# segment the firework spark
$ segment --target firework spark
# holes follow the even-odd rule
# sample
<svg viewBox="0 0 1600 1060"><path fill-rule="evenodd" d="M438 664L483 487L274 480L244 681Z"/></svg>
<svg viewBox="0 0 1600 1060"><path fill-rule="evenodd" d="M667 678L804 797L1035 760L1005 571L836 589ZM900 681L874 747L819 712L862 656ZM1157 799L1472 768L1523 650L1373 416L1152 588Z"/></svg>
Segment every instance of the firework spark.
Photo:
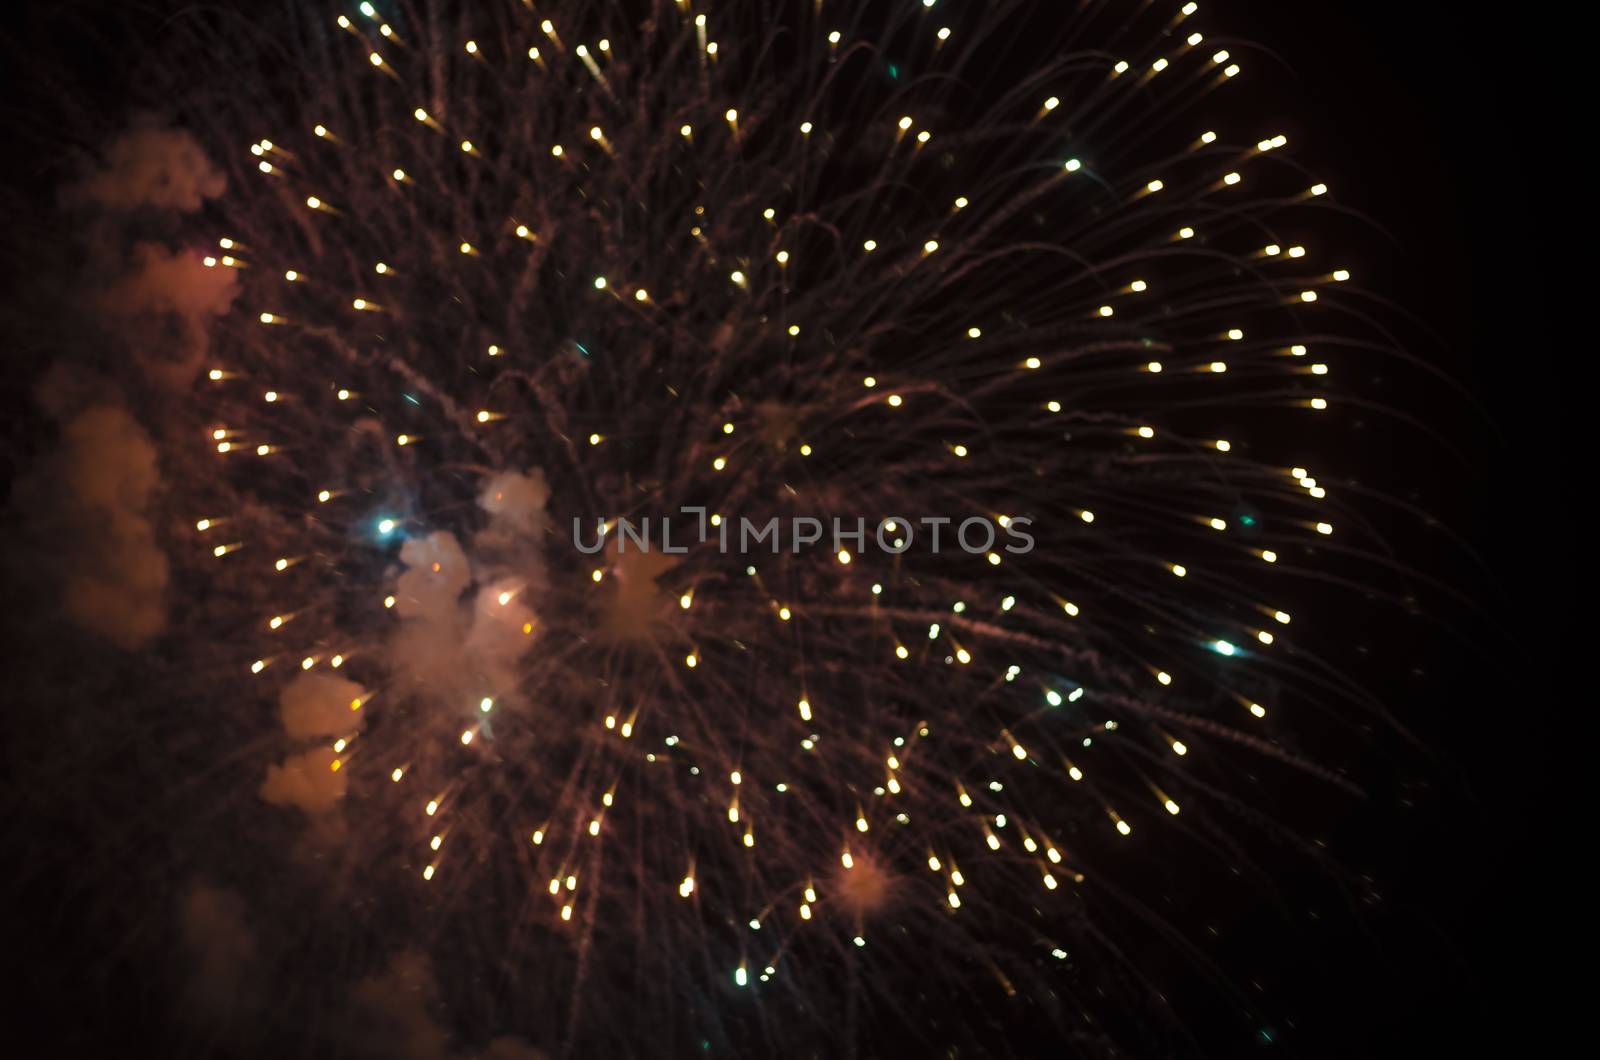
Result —
<svg viewBox="0 0 1600 1060"><path fill-rule="evenodd" d="M822 3L369 5L286 22L268 50L288 66L185 118L229 168L228 190L198 222L206 267L235 275L239 294L206 356L184 486L224 613L208 636L227 673L279 707L279 738L250 762L263 800L319 823L320 873L372 906L348 930L406 928L407 944L471 953L547 1018L533 1038L551 1049L636 1052L654 1041L850 1043L867 1019L939 1027L938 1000L972 975L1043 1006L1066 1032L1098 1033L1082 969L1119 962L1088 909L1128 849L1198 850L1245 814L1232 763L1259 754L1294 761L1265 728L1284 688L1343 694L1309 650L1290 652L1292 600L1339 537L1328 488L1254 438L1313 431L1332 400L1329 363L1367 327L1328 232L1328 188L1292 163L1285 137L1250 120L1239 58L1211 40L1193 3L1126 12L1098 2L1043 16L1026 4L834 6ZM720 548L719 529L814 517L866 533L791 550ZM687 510L704 512L710 531L680 552L629 553L620 529ZM586 556L568 531L607 527L609 548ZM962 523L975 518L1001 534L970 548ZM1034 549L1004 547L1025 526Z"/></svg>

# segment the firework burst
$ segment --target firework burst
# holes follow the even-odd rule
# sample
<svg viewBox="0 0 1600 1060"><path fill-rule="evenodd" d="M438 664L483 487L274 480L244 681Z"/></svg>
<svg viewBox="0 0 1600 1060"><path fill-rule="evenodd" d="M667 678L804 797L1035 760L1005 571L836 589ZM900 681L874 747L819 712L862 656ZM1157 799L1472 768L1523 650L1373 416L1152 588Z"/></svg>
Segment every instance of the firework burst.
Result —
<svg viewBox="0 0 1600 1060"><path fill-rule="evenodd" d="M1099 1034L1099 1010L1136 976L1090 910L1127 849L1234 850L1233 833L1264 818L1234 781L1237 761L1263 755L1324 772L1280 747L1269 726L1285 688L1336 699L1350 690L1292 641L1291 602L1336 541L1330 497L1309 470L1278 465L1270 439L1319 430L1332 358L1371 332L1329 246L1327 189L1235 98L1240 63L1187 6L889 4L518 4L366 5L289 19L258 49L227 55L239 89L184 116L229 170L228 190L203 217L205 267L229 271L240 291L201 366L185 490L222 610L206 639L216 681L272 706L280 735L236 767L261 777L258 797L311 825L318 872L353 910L339 933L471 958L493 985L451 990L458 1011L574 1055L699 1045L832 1051L883 1019L942 1042L939 1006L973 981L1041 1006L1063 1033ZM797 549L788 528L813 517L818 539ZM647 554L624 534L649 520L657 536ZM779 548L740 536L778 520Z"/></svg>

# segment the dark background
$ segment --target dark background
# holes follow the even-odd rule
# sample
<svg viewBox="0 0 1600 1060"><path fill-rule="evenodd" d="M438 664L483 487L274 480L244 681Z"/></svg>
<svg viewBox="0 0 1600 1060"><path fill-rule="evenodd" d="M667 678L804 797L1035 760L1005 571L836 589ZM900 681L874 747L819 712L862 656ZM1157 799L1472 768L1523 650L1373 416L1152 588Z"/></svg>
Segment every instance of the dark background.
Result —
<svg viewBox="0 0 1600 1060"><path fill-rule="evenodd" d="M1306 131L1294 149L1349 202L1393 235L1394 254L1380 287L1438 335L1424 351L1466 395L1456 400L1439 388L1398 384L1393 404L1419 410L1462 451L1458 461L1403 446L1387 452L1392 483L1473 546L1480 561L1459 559L1419 538L1418 566L1432 570L1490 613L1470 641L1435 635L1416 646L1425 681L1385 690L1391 708L1434 755L1427 790L1388 832L1364 817L1385 906L1372 917L1376 938L1331 940L1325 952L1304 954L1304 1023L1345 1044L1334 1055L1532 1054L1572 1016L1559 958L1580 927L1554 870L1561 847L1560 747L1578 738L1570 719L1581 701L1568 691L1582 665L1573 622L1582 594L1575 557L1577 401L1588 353L1560 246L1579 234L1563 185L1575 159L1566 143L1573 41L1586 30L1557 24L1555 9L1530 4L1488 13L1451 5L1257 1L1239 23L1284 57L1305 95L1293 124Z"/></svg>
<svg viewBox="0 0 1600 1060"><path fill-rule="evenodd" d="M1580 365L1593 355L1576 307L1558 247L1581 239L1576 215L1587 189L1565 137L1581 131L1565 115L1571 66L1561 41L1587 37L1584 27L1546 22L1550 9L1512 7L1489 19L1462 6L1325 0L1215 1L1205 24L1235 27L1270 51L1238 53L1255 67L1278 66L1285 87L1280 114L1296 155L1389 236L1389 253L1360 261L1361 278L1418 319L1416 352L1439 367L1451 384L1409 376L1371 380L1389 403L1426 419L1460 451L1454 455L1374 430L1353 462L1386 469L1370 484L1413 499L1442 526L1395 526L1394 549L1483 609L1462 605L1456 632L1421 631L1403 644L1417 671L1374 690L1411 732L1422 752L1404 759L1395 782L1331 825L1334 845L1355 872L1370 875L1381 900L1296 947L1290 963L1272 969L1271 1011L1292 1014L1294 1024L1251 1046L1198 1021L1198 1044L1211 1055L1265 1052L1323 1056L1532 1053L1571 1013L1559 980L1580 926L1551 870L1561 846L1560 745L1579 741L1569 716L1587 703L1563 691L1587 661L1575 653L1574 616L1581 608L1573 499L1587 476L1576 446ZM95 1021L105 1027L107 1044L126 1042L113 1027L149 1025L150 1013L81 1011L70 998L15 991L5 996L30 1008L29 1026ZM80 961L86 940L56 938L14 907L2 913L22 952L45 962ZM7 156L4 180L26 200L42 170L39 160ZM19 99L24 75L18 66L5 75L7 100ZM1466 540L1477 556L1440 543L1442 530ZM23 13L14 33L25 44L30 19ZM23 258L7 250L7 271Z"/></svg>

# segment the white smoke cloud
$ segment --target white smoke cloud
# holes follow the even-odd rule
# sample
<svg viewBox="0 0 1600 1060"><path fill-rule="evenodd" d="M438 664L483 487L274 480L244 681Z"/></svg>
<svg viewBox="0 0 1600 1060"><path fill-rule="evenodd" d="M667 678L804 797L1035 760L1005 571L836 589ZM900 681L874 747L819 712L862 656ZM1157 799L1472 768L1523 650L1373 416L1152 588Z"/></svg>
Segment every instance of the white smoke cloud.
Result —
<svg viewBox="0 0 1600 1060"><path fill-rule="evenodd" d="M364 726L365 712L356 705L364 705L369 693L355 682L336 676L301 672L281 690L279 697L280 718L285 734L293 741L324 740L324 746L309 748L287 757L282 763L270 766L259 793L268 804L293 806L313 816L324 814L336 807L346 792L346 774L335 766L340 757L325 742L355 734Z"/></svg>
<svg viewBox="0 0 1600 1060"><path fill-rule="evenodd" d="M38 400L60 427L59 444L18 481L13 497L42 558L37 566L54 578L62 611L74 624L125 649L143 648L166 629L169 565L152 518L161 488L156 446L115 387L61 357L39 383ZM127 353L146 381L168 388L191 382L207 348L214 323L231 306L238 289L233 269L205 268L198 255L130 236L136 212L147 234L164 226L172 214L192 213L225 190L225 181L190 134L143 118L107 146L100 166L62 193L63 202L82 211L80 237L88 253L86 274L78 280L85 316L105 325L114 346Z"/></svg>
<svg viewBox="0 0 1600 1060"><path fill-rule="evenodd" d="M257 1003L249 988L258 970L258 940L247 922L245 902L235 892L199 883L188 890L182 898L178 912L179 934L189 965L184 1011L196 1022L222 1026L236 1021Z"/></svg>
<svg viewBox="0 0 1600 1060"><path fill-rule="evenodd" d="M226 181L188 131L166 127L146 115L104 148L102 164L62 195L66 204L89 210L84 240L89 252L87 274L82 282L94 310L114 331L149 381L174 390L191 384L209 348L213 323L230 309L239 289L236 269L207 266L193 248L175 248L148 238L149 232L173 229L167 217L194 213L226 190ZM145 238L133 238L136 228Z"/></svg>
<svg viewBox="0 0 1600 1060"><path fill-rule="evenodd" d="M280 715L284 730L294 740L344 736L360 729L364 721L364 713L351 705L366 701L368 694L359 684L340 677L302 672L280 692Z"/></svg>
<svg viewBox="0 0 1600 1060"><path fill-rule="evenodd" d="M294 806L310 815L324 814L336 807L346 794L346 775L343 769L333 768L339 757L331 748L316 748L288 756L281 764L270 765L258 795L272 805Z"/></svg>
<svg viewBox="0 0 1600 1060"><path fill-rule="evenodd" d="M472 574L466 557L454 536L447 532L436 532L426 537L409 539L401 548L400 559L407 568L397 581L396 608L402 618L434 623L450 617L463 592L471 582Z"/></svg>
<svg viewBox="0 0 1600 1060"><path fill-rule="evenodd" d="M13 500L33 529L36 540L49 546L44 561L60 582L60 607L76 625L125 649L141 648L165 629L167 617L164 595L169 581L169 567L149 515L160 483L155 447L144 430L120 404L100 403L69 412L70 400L43 395L45 404L62 413L59 445L19 482Z"/></svg>
<svg viewBox="0 0 1600 1060"><path fill-rule="evenodd" d="M358 982L352 990L351 1043L359 1055L390 1060L468 1060L472 1053L453 1049L449 1034L437 1017L442 1008L435 976L429 958L413 950L398 954L383 971ZM479 1056L481 1060L544 1060L544 1054L512 1036L495 1038Z"/></svg>
<svg viewBox="0 0 1600 1060"><path fill-rule="evenodd" d="M103 166L68 192L68 201L95 205L111 211L126 212L145 207L191 213L200 209L206 199L217 198L227 189L224 175L213 166L198 143L188 132L163 127L154 117L144 116L105 148Z"/></svg>
<svg viewBox="0 0 1600 1060"><path fill-rule="evenodd" d="M480 493L478 503L491 517L490 525L478 536L481 543L492 546L498 538L510 543L538 539L547 524L546 508L551 492L542 470L535 468L527 476L514 472L502 472L491 478Z"/></svg>
<svg viewBox="0 0 1600 1060"><path fill-rule="evenodd" d="M177 390L193 382L210 347L210 334L214 321L229 311L238 292L236 269L204 266L202 259L190 250L173 250L156 243L142 242L134 245L126 260L93 290L94 305L106 320L116 327L138 366L153 383Z"/></svg>
<svg viewBox="0 0 1600 1060"><path fill-rule="evenodd" d="M453 534L441 531L407 541L399 554L404 568L397 579L396 609L403 621L390 642L390 665L405 687L447 704L467 704L484 695L496 697L516 686L518 661L531 649L536 634L538 603L546 584L544 552L549 490L542 473L536 469L526 475L509 471L492 477L480 493L479 506L490 515L487 525L473 537L471 559Z"/></svg>
<svg viewBox="0 0 1600 1060"><path fill-rule="evenodd" d="M430 962L420 953L408 951L397 955L383 971L356 983L352 990L352 1043L365 1055L403 1060L446 1060L450 1055L448 1035L433 1014L439 1006L437 985Z"/></svg>

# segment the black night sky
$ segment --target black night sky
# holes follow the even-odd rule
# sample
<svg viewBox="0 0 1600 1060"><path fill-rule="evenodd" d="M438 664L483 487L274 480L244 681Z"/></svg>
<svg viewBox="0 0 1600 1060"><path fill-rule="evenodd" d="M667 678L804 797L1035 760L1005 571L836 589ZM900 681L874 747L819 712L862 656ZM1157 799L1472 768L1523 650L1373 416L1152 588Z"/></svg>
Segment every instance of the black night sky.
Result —
<svg viewBox="0 0 1600 1060"><path fill-rule="evenodd" d="M1214 929L1202 956L1143 931L1127 938L1131 974L1108 991L1101 1035L1066 1035L1035 1006L1002 997L980 959L924 995L953 1029L938 1053L900 1033L917 1009L847 1017L856 1031L848 1056L1429 1056L1539 1053L1570 1011L1556 980L1577 976L1580 920L1553 879L1557 855L1588 837L1567 823L1561 751L1583 739L1569 717L1587 703L1575 634L1587 605L1575 544L1576 496L1588 476L1577 421L1589 343L1568 286L1588 272L1556 248L1577 241L1585 177L1568 142L1583 126L1566 116L1560 42L1586 35L1526 6L1498 12L1357 0L1215 0L1202 6L1267 88L1251 100L1252 119L1287 133L1297 161L1330 185L1354 215L1350 237L1363 284L1388 302L1379 312L1417 363L1364 366L1352 389L1405 418L1351 412L1339 465L1362 472L1343 498L1369 516L1411 593L1401 604L1351 592L1315 619L1331 664L1381 704L1382 715L1309 718L1297 743L1365 795L1349 798L1312 778L1265 773L1256 790L1285 829L1328 851L1322 860L1249 850L1273 897L1245 900L1211 875L1190 889L1178 867L1151 858L1138 899L1185 930ZM337 1004L257 1003L245 1028L196 1030L172 907L199 862L251 876L247 840L223 854L189 849L213 836L213 808L157 795L153 782L208 791L208 777L164 777L171 711L141 722L143 705L191 696L193 689L151 684L189 649L161 638L132 650L110 647L60 617L37 512L38 471L57 449L59 427L39 404L40 383L60 364L114 377L113 354L70 355L85 326L73 317L71 227L62 192L90 152L146 104L149 56L139 35L81 34L101 16L95 3L18 5L0 25L4 73L0 325L5 333L4 440L6 591L3 766L4 935L7 1055L34 1057L283 1055L293 1041L318 1041L315 1056L588 1056L541 1041L496 1052L461 1014L437 1017L456 1050L427 1052L403 1022L349 1046ZM844 1055L818 1039L743 1024L696 1049L679 1036L640 1047L639 1055ZM180 4L120 5L115 24L142 28L153 41ZM305 952L338 961L339 922L257 925L256 935L315 933L336 940ZM448 996L488 981L487 974L435 954L433 972ZM299 1040L276 1023L310 1012L330 1024ZM176 804L186 813L149 846L150 816ZM1317 444L1273 429L1289 451L1323 467ZM352 916L384 917L383 898L350 898ZM321 966L305 973L306 994L341 974ZM1165 1009L1173 1024L1150 1031L1145 1004ZM243 746L216 752L217 769L253 752ZM223 614L223 604L197 599L194 614ZM1114 1011L1129 994L1145 995L1140 1008ZM135 398L135 418L162 414ZM924 990L919 973L893 989ZM1117 946L1120 921L1099 926Z"/></svg>

